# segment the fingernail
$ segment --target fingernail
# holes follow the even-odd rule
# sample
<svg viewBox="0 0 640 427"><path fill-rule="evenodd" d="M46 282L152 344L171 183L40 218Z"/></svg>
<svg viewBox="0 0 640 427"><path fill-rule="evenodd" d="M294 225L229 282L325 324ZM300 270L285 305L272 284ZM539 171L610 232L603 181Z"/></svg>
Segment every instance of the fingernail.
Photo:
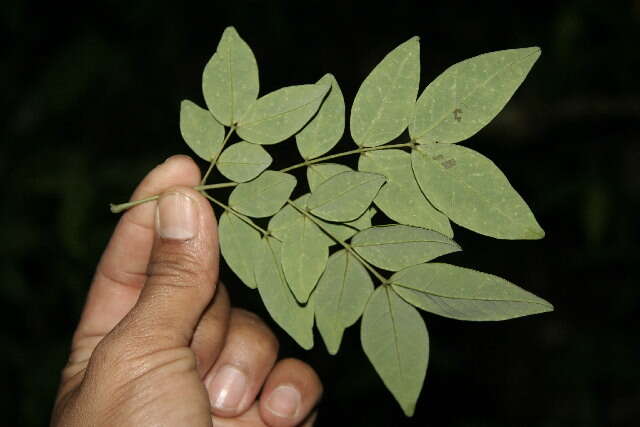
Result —
<svg viewBox="0 0 640 427"><path fill-rule="evenodd" d="M292 386L288 385L282 385L273 390L266 404L267 408L276 415L283 418L292 418L296 416L299 406L300 406L301 396L298 390Z"/></svg>
<svg viewBox="0 0 640 427"><path fill-rule="evenodd" d="M162 238L177 240L188 240L194 238L197 233L198 225L198 214L196 202L188 196L182 193L176 192L161 195L156 212L156 227L159 234Z"/></svg>
<svg viewBox="0 0 640 427"><path fill-rule="evenodd" d="M246 376L242 371L231 365L225 365L219 370L210 383L210 396L213 408L230 411L237 409L245 393L247 386L247 380Z"/></svg>

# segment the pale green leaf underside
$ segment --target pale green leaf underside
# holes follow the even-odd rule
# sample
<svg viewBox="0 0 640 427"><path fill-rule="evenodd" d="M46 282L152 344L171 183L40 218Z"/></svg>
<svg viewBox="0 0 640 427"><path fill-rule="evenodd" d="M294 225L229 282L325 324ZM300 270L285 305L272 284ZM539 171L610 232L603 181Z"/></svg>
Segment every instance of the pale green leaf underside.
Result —
<svg viewBox="0 0 640 427"><path fill-rule="evenodd" d="M235 215L224 212L221 216L219 222L219 240L221 253L227 263L231 269L242 281L246 285L250 288L255 289L256 285L254 274L254 262L257 251L261 246L261 242L260 235L250 226Z"/></svg>
<svg viewBox="0 0 640 427"><path fill-rule="evenodd" d="M544 237L544 233L526 203L512 187L504 175L491 160L468 148L451 144L424 144L412 152L412 166L419 185L433 205L448 216L453 222L481 234L502 239L539 239Z"/></svg>
<svg viewBox="0 0 640 427"><path fill-rule="evenodd" d="M268 167L272 161L272 157L261 146L242 141L227 147L220 156L216 164L220 173L230 180L237 182L245 182L251 180L256 177Z"/></svg>
<svg viewBox="0 0 640 427"><path fill-rule="evenodd" d="M215 53L205 67L203 74L202 84L203 94L208 108L219 121L227 126L231 126L243 117L250 105L256 100L259 90L258 66L254 55L247 43L241 38L233 27L226 27Z"/></svg>
<svg viewBox="0 0 640 427"><path fill-rule="evenodd" d="M337 221L341 222L355 220L369 207L385 180L383 175L361 172L347 171L338 174L320 184L312 193L308 203L308 208L312 214L329 221Z"/></svg>
<svg viewBox="0 0 640 427"><path fill-rule="evenodd" d="M407 268L393 275L390 280L395 291L404 299L419 308L446 317L463 320L480 321L495 321L552 311L554 306L544 300L499 277L469 269L441 263L428 263Z"/></svg>
<svg viewBox="0 0 640 427"><path fill-rule="evenodd" d="M346 222L328 222L317 218L328 232L342 242L346 241L359 231L371 227L372 223L372 218L376 212L375 208L371 207L355 220ZM331 245L336 244L336 242L332 240Z"/></svg>
<svg viewBox="0 0 640 427"><path fill-rule="evenodd" d="M289 198L296 184L296 178L292 175L280 172L268 170L252 181L240 184L233 190L229 198L229 205L235 210L248 216L259 218L274 215L286 202Z"/></svg>
<svg viewBox="0 0 640 427"><path fill-rule="evenodd" d="M372 227L359 232L351 239L351 245L355 251L367 261L380 268L392 271L397 271L410 266L423 263L443 255L462 250L456 242L437 232L416 227L401 225L389 225Z"/></svg>
<svg viewBox="0 0 640 427"><path fill-rule="evenodd" d="M328 179L339 173L352 170L351 168L345 165L337 163L318 163L307 166L307 178L310 191L313 192L322 183Z"/></svg>
<svg viewBox="0 0 640 427"><path fill-rule="evenodd" d="M382 187L374 200L375 204L390 218L398 223L425 228L437 231L449 237L454 237L449 220L445 215L434 208L421 191L417 183L411 168L411 155L401 150L383 150L385 151L366 152L360 156L358 167L360 171L378 173L384 175L387 179L386 184Z"/></svg>
<svg viewBox="0 0 640 427"><path fill-rule="evenodd" d="M326 266L329 253L327 238L324 234L311 219L297 212L297 216L286 229L281 253L283 270L288 284L299 303L306 303Z"/></svg>
<svg viewBox="0 0 640 427"><path fill-rule="evenodd" d="M201 158L207 161L211 161L214 156L221 150L224 137L224 127L216 121L209 111L201 108L189 100L183 100L181 103L180 118L180 130L184 140L191 149Z"/></svg>
<svg viewBox="0 0 640 427"><path fill-rule="evenodd" d="M360 230L371 227L371 221L376 212L374 208L370 208L355 220L342 223L327 222L319 218L315 218L325 229L339 240L344 241L348 239ZM289 233L289 229L294 225L296 221L302 221L304 216L292 207L287 204L271 218L268 225L268 229L271 234L282 241L286 239ZM329 246L337 244L337 242L330 237L323 231L318 228L315 238ZM308 200L310 194L305 194L294 201L294 204L301 209L306 209Z"/></svg>
<svg viewBox="0 0 640 427"><path fill-rule="evenodd" d="M407 416L411 416L415 409L415 405L423 384L428 362L429 344L427 329L421 316L414 308L399 297L387 286L379 286L372 295L364 311L361 327L361 340L364 351L385 384L399 403Z"/></svg>
<svg viewBox="0 0 640 427"><path fill-rule="evenodd" d="M301 226L298 224L308 220L304 216L293 207L287 204L272 217L268 224L268 230L273 236L283 241L289 238L292 233L291 230L297 230ZM328 246L335 244L333 240L317 227L315 228L310 227L308 230L313 233L312 238L319 240ZM300 209L306 209L308 200L310 194L304 194L292 202Z"/></svg>
<svg viewBox="0 0 640 427"><path fill-rule="evenodd" d="M260 295L267 310L276 323L281 327L304 349L309 349L313 347L313 332L314 312L312 304L303 306L298 303L287 285L281 265L280 258L281 247L279 242L271 237L261 240L262 244L258 255L255 260L255 275Z"/></svg>
<svg viewBox="0 0 640 427"><path fill-rule="evenodd" d="M339 86L333 75L327 74L318 81L319 85L327 84L331 84L331 89L314 118L296 135L296 141L298 149L304 159L311 159L323 155L334 147L338 142L344 133L345 119L345 105L343 96Z"/></svg>
<svg viewBox="0 0 640 427"><path fill-rule="evenodd" d="M237 134L247 141L261 145L275 144L289 138L301 129L317 111L331 85L325 84L312 84L308 85L291 86L279 89L260 98L252 104L247 112L237 125Z"/></svg>
<svg viewBox="0 0 640 427"><path fill-rule="evenodd" d="M373 70L363 82L357 93L352 106L350 120L350 129L352 137L357 145L371 147L384 144L399 136L406 128L411 118L418 91L420 74L419 37L413 37L390 52Z"/></svg>
<svg viewBox="0 0 640 427"><path fill-rule="evenodd" d="M317 326L330 354L335 355L339 349L344 330L356 322L364 310L365 305L373 290L373 284L368 273L361 263L345 250L340 250L332 255L329 259L326 268L319 281L311 297L314 307Z"/></svg>
<svg viewBox="0 0 640 427"><path fill-rule="evenodd" d="M501 111L525 78L540 55L540 49L536 47L506 50L488 53L465 60L450 67L433 81L423 92L416 103L414 119L409 127L410 136L420 142L434 142L455 143L469 138L485 126Z"/></svg>

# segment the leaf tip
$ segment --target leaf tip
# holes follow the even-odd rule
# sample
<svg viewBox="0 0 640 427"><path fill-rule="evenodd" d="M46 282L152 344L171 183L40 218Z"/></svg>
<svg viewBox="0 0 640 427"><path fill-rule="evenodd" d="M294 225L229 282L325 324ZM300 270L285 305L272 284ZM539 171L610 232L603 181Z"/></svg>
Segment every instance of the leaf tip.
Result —
<svg viewBox="0 0 640 427"><path fill-rule="evenodd" d="M526 52L526 56L532 56L534 57L532 62L535 62L541 55L541 48L538 46L531 46L533 47L525 48L522 50Z"/></svg>
<svg viewBox="0 0 640 427"><path fill-rule="evenodd" d="M416 403L415 401L414 401L407 404L402 404L402 409L406 417L411 417L414 415Z"/></svg>
<svg viewBox="0 0 640 427"><path fill-rule="evenodd" d="M318 82L319 83L327 81L332 82L334 79L335 81L335 76L331 73L325 73Z"/></svg>
<svg viewBox="0 0 640 427"><path fill-rule="evenodd" d="M545 232L541 227L538 226L534 228L528 228L523 237L526 239L531 240L539 240L545 237L546 233Z"/></svg>
<svg viewBox="0 0 640 427"><path fill-rule="evenodd" d="M235 27L233 26L227 26L223 32L223 36L227 34L230 34L237 35L238 33Z"/></svg>

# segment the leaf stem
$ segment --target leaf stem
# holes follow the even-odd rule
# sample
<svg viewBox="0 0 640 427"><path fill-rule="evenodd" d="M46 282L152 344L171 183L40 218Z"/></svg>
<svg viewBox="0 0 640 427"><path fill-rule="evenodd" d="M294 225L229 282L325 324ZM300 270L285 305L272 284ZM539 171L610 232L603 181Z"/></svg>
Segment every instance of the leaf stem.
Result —
<svg viewBox="0 0 640 427"><path fill-rule="evenodd" d="M280 170L280 172L286 172L302 167L308 166L317 163L332 159L346 156L354 154L358 154L366 152L390 149L396 148L411 147L416 143L413 142L409 142L405 143L401 143L397 144L385 145L374 147L361 147L357 149L347 151L317 158L293 165Z"/></svg>
<svg viewBox="0 0 640 427"><path fill-rule="evenodd" d="M232 126L227 133L224 139L220 148L214 155L210 162L210 164L207 170L200 183L200 185L204 185L206 181L213 169L224 147L231 136L235 130L235 126Z"/></svg>
<svg viewBox="0 0 640 427"><path fill-rule="evenodd" d="M132 207L148 202L156 200L159 198L159 195L155 195L143 199L139 199L134 201L118 204L110 204L110 209L112 213L119 213Z"/></svg>
<svg viewBox="0 0 640 427"><path fill-rule="evenodd" d="M193 187L194 190L202 192L202 191L214 189L233 187L234 187L240 184L233 182L227 182L223 183L211 184L200 185Z"/></svg>
<svg viewBox="0 0 640 427"><path fill-rule="evenodd" d="M321 157L315 159L309 160L281 169L280 172L287 172L292 170L328 160L345 156L367 152L398 148L412 147L416 145L414 141L410 141L406 143L393 144L374 147L362 147L352 150ZM205 190L234 187L240 184L233 182L229 182L213 184L204 184L212 170L222 150L222 147L216 156L212 160L209 167L202 180L200 185L193 187L195 191L199 191L206 196ZM147 198L120 204L110 204L111 212L118 213L130 208L146 202L157 200L160 195L156 195ZM223 142L223 148L226 143L236 128L232 127L227 134Z"/></svg>
<svg viewBox="0 0 640 427"><path fill-rule="evenodd" d="M224 209L228 212L234 215L262 234L263 237L269 235L269 231L262 228L257 225L250 219L244 215L234 210L234 209L211 196L202 190L202 194L213 203L219 206Z"/></svg>
<svg viewBox="0 0 640 427"><path fill-rule="evenodd" d="M110 204L110 209L112 213L119 213L136 206L145 203L157 200L159 197L159 195L155 195L146 198L124 203L118 204ZM227 183L210 184L194 186L193 189L202 193L206 190L222 188L234 187L238 185L238 183L232 182L225 182Z"/></svg>
<svg viewBox="0 0 640 427"><path fill-rule="evenodd" d="M342 246L352 255L362 263L366 269L370 271L383 285L387 284L388 280L384 277L370 264L365 260L353 249L351 245L340 239L332 233L319 221L312 215L308 211L301 209L297 206L290 200L286 201L290 205L301 214L308 218L326 234Z"/></svg>

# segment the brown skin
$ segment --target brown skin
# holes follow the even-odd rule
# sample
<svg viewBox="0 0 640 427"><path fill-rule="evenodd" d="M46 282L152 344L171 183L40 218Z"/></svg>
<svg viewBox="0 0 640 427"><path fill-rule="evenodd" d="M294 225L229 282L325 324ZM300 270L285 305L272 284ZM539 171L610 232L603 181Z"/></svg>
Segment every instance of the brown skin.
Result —
<svg viewBox="0 0 640 427"><path fill-rule="evenodd" d="M51 421L51 426L268 426L279 427L312 425L315 418L313 411L322 393L322 386L315 371L303 362L293 359L277 360L278 340L266 324L254 314L231 307L226 289L219 281L219 256L216 219L207 200L189 187L199 184L200 172L196 164L187 156L174 156L151 171L134 192L132 200L162 193L160 201L137 206L123 215L98 265L80 322L74 335L69 360L64 370ZM186 238L160 234L156 220L157 204L167 204L176 193L189 198L195 233ZM230 377L223 372L240 373L244 386L221 396L236 396L220 400L220 393Z"/></svg>

